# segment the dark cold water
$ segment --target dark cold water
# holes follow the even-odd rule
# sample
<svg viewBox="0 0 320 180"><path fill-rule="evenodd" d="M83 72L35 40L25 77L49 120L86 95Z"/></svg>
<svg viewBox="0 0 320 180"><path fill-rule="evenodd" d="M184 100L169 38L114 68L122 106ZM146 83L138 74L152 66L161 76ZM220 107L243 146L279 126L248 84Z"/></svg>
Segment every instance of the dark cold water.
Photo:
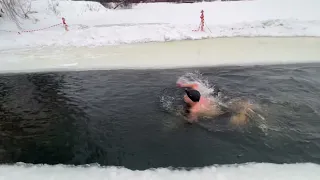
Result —
<svg viewBox="0 0 320 180"><path fill-rule="evenodd" d="M200 167L215 164L229 164L251 162L291 163L302 162L320 163L320 64L306 64L300 65L241 67L228 67L164 70L127 70L105 71L68 72L25 74L8 74L0 76L0 163L13 163L17 162L55 164L85 164L96 163L109 166L123 166L133 169L142 169L158 167ZM217 100L222 103L239 98L244 98L259 107L246 125L230 125L230 116L224 116L203 120L193 124L188 124L183 116L179 115L177 108L181 103L182 90L175 86L178 79L203 83L206 91L221 89Z"/></svg>

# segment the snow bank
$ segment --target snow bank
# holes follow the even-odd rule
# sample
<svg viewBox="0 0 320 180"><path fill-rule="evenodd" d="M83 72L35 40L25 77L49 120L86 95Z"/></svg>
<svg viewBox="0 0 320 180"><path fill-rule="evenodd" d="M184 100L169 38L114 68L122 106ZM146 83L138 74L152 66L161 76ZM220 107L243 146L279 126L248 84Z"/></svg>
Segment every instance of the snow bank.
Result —
<svg viewBox="0 0 320 180"><path fill-rule="evenodd" d="M71 31L66 32L61 25L52 28L39 31L17 34L18 30L12 22L0 18L0 49L19 48L41 46L98 46L158 41L162 42L165 41L219 37L248 36L320 36L320 1L316 0L267 0L224 2L208 2L188 4L174 4L162 3L138 4L131 9L121 10L106 9L100 4L95 2L81 1L56 1L32 0L32 11L38 12L29 15L33 19L24 21L22 26L27 30L42 28L61 23L61 17L65 17ZM207 27L206 32L193 32L192 30L197 29L200 21L200 11L202 8L205 12L205 18Z"/></svg>
<svg viewBox="0 0 320 180"><path fill-rule="evenodd" d="M21 179L28 180L41 180L45 179L56 180L71 180L69 179L86 180L102 179L109 180L140 180L144 179L161 180L193 180L197 179L206 180L255 180L259 179L268 180L314 180L320 178L320 165L310 163L292 164L253 163L246 163L248 164L232 165L220 165L195 169L188 171L182 169L178 170L174 170L166 168L162 168L139 171L135 171L120 167L103 167L94 165L82 166L77 166L55 165L56 166L44 165L18 164L14 165L4 165L0 166L0 179L13 180Z"/></svg>

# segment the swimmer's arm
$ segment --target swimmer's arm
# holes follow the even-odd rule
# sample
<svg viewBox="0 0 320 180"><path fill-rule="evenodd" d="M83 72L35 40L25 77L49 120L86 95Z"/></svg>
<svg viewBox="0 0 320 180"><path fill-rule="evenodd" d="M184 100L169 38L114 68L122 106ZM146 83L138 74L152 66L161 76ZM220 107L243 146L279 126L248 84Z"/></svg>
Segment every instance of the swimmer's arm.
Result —
<svg viewBox="0 0 320 180"><path fill-rule="evenodd" d="M197 120L198 120L196 115L194 113L190 113L188 117L188 121L192 123L193 122L197 122Z"/></svg>
<svg viewBox="0 0 320 180"><path fill-rule="evenodd" d="M190 84L178 84L179 87L186 88L190 88L197 89L198 88L198 84L194 83Z"/></svg>

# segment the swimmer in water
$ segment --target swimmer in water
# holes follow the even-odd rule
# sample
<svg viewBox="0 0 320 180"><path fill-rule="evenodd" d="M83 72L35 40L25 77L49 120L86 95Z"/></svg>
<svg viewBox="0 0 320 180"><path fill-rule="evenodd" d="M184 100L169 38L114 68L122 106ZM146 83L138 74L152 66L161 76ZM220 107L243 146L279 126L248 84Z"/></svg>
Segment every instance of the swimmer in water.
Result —
<svg viewBox="0 0 320 180"><path fill-rule="evenodd" d="M229 108L225 107L222 108L218 103L210 99L206 98L202 96L201 95L199 91L199 85L195 83L193 84L177 84L177 86L182 88L186 88L185 91L184 100L187 106L186 112L188 115L188 121L191 122L197 122L199 116L207 116L214 117L219 116L228 112L232 112L234 114L230 119L232 124L237 125L242 125L248 122L248 110L252 111L251 106L252 108L252 105L247 103L247 102L240 101L232 103L230 107Z"/></svg>
<svg viewBox="0 0 320 180"><path fill-rule="evenodd" d="M199 85L194 83L195 84L176 84L179 86L177 87L186 88L185 91L184 100L187 106L186 113L188 114L188 118L189 122L196 122L198 118L199 115L204 115L215 116L221 114L221 111L217 108L216 103L213 102L206 98L202 96L201 95L199 91Z"/></svg>

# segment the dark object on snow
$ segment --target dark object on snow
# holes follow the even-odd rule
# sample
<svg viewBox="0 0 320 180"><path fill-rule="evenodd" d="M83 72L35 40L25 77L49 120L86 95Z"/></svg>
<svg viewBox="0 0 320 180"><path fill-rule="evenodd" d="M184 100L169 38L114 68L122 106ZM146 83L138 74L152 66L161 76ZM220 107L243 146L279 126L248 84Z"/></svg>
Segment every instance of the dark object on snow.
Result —
<svg viewBox="0 0 320 180"><path fill-rule="evenodd" d="M2 17L4 13L3 9L0 9L0 17Z"/></svg>

